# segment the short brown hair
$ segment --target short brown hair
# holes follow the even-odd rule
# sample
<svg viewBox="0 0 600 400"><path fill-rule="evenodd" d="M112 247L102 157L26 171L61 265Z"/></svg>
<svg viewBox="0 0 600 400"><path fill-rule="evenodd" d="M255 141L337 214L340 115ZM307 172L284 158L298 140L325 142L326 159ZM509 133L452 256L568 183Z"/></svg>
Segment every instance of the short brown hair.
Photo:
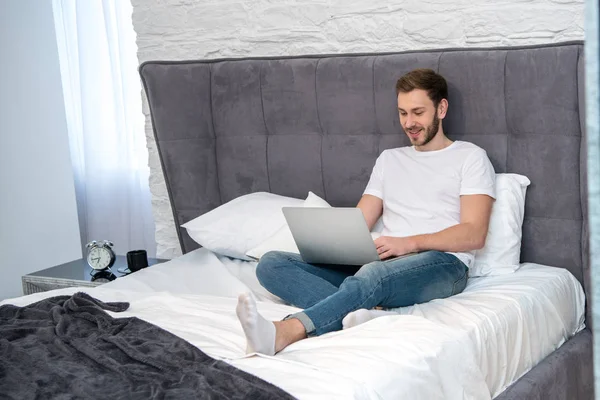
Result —
<svg viewBox="0 0 600 400"><path fill-rule="evenodd" d="M430 69L416 69L402 76L396 83L396 96L400 93L407 93L415 89L425 90L436 108L439 104L441 100L448 97L448 92L447 83L444 77L438 74L434 71Z"/></svg>

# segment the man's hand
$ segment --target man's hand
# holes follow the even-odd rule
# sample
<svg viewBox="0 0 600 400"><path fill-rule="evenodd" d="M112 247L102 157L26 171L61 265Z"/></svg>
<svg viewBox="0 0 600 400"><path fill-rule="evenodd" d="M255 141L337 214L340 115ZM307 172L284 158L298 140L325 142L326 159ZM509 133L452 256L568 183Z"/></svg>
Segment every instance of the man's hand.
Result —
<svg viewBox="0 0 600 400"><path fill-rule="evenodd" d="M416 252L416 245L412 237L398 237L382 236L374 240L380 259L382 260L393 257L404 255L410 253Z"/></svg>

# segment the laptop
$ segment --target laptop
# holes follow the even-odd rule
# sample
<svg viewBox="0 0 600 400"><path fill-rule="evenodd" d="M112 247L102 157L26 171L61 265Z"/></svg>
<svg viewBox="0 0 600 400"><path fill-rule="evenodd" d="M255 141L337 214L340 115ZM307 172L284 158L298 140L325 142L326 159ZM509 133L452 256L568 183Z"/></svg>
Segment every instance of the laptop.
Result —
<svg viewBox="0 0 600 400"><path fill-rule="evenodd" d="M305 262L317 264L332 264L360 266L371 262L380 260L372 237L361 210L357 208L320 208L298 207L283 207L282 210L302 258Z"/></svg>

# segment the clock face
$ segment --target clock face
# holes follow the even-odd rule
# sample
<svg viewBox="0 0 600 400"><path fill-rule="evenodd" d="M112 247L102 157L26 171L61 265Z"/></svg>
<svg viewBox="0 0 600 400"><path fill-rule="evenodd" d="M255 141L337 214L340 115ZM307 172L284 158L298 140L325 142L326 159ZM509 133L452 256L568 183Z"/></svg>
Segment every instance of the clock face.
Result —
<svg viewBox="0 0 600 400"><path fill-rule="evenodd" d="M111 261L111 256L110 252L106 249L101 247L93 247L88 254L87 259L88 264L94 269L98 269L99 270L104 269L108 267Z"/></svg>

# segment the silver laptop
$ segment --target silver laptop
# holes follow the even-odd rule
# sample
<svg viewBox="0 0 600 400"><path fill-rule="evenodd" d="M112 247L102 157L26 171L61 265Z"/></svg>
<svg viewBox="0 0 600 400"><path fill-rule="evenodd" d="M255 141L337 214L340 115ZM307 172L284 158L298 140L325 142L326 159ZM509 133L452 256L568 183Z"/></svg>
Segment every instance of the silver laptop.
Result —
<svg viewBox="0 0 600 400"><path fill-rule="evenodd" d="M361 265L380 260L373 240L361 210L357 208L327 208L283 207L282 210L289 226L302 258L305 262L319 264Z"/></svg>

